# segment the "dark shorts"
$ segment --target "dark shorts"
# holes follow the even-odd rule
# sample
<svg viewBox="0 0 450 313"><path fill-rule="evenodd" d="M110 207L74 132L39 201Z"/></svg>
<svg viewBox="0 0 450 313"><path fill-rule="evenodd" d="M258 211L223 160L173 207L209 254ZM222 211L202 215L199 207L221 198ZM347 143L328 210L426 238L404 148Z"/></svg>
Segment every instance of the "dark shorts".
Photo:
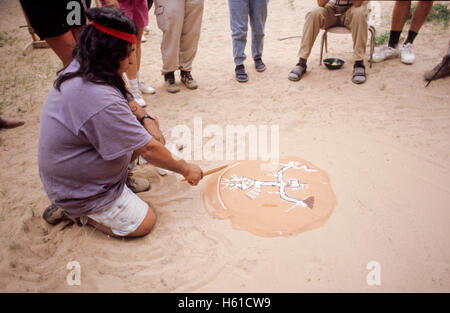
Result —
<svg viewBox="0 0 450 313"><path fill-rule="evenodd" d="M20 0L23 8L28 18L30 24L39 37L44 38L59 36L71 30L72 29L80 27L86 24L86 18L83 4L81 0ZM80 12L76 12L76 7L71 7L67 8L68 4L73 1L79 3ZM92 0L85 0L86 5L89 9Z"/></svg>

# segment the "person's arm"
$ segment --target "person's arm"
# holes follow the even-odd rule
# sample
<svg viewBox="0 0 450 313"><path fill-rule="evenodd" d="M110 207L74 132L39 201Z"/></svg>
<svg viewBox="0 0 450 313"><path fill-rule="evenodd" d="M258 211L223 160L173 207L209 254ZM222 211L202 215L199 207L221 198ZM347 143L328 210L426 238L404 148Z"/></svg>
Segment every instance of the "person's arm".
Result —
<svg viewBox="0 0 450 313"><path fill-rule="evenodd" d="M328 0L317 0L318 6L323 7L330 1Z"/></svg>
<svg viewBox="0 0 450 313"><path fill-rule="evenodd" d="M104 0L105 7L106 6L110 6L114 7L119 10L120 10L120 6L119 5L118 0Z"/></svg>
<svg viewBox="0 0 450 313"><path fill-rule="evenodd" d="M134 152L143 157L146 161L155 166L169 170L180 174L184 176L188 182L192 185L197 185L199 181L203 178L203 173L201 169L197 165L189 163L183 160L175 160L172 156L169 150L168 150L158 141L152 138L145 146Z"/></svg>
<svg viewBox="0 0 450 313"><path fill-rule="evenodd" d="M364 1L365 0L353 0L353 5L354 7L358 7L362 5Z"/></svg>
<svg viewBox="0 0 450 313"><path fill-rule="evenodd" d="M158 141L163 145L165 145L165 139L159 127L159 122L157 117L151 113L147 111L142 107L134 100L132 100L127 102L132 112L136 117L139 122L145 114L148 114L152 116L155 120L150 120L152 119L147 118L143 120L143 125L146 130Z"/></svg>

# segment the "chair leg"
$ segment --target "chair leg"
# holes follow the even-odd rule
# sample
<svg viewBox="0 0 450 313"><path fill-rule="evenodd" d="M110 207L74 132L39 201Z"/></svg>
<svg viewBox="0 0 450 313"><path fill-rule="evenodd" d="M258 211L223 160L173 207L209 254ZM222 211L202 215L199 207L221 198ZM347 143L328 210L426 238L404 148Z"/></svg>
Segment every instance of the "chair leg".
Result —
<svg viewBox="0 0 450 313"><path fill-rule="evenodd" d="M323 53L324 43L325 39L326 31L325 31L322 36L321 41L320 55L319 66L322 65Z"/></svg>
<svg viewBox="0 0 450 313"><path fill-rule="evenodd" d="M373 60L373 56L375 44L375 40L376 32L375 28L372 25L371 27L370 25L369 30L371 34L370 49L370 57L369 61L370 65L370 68L372 68Z"/></svg>
<svg viewBox="0 0 450 313"><path fill-rule="evenodd" d="M327 46L327 39L328 35L327 37L327 32L325 32L325 52L328 53Z"/></svg>

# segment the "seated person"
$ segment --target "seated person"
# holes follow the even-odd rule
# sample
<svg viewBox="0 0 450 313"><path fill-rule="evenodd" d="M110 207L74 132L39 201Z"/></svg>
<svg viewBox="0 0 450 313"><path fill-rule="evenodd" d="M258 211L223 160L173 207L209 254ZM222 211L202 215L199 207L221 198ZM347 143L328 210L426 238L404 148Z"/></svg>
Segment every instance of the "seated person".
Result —
<svg viewBox="0 0 450 313"><path fill-rule="evenodd" d="M121 76L134 61L131 52L136 41L137 27L124 13L112 8L95 8L87 11L87 15L92 23L82 30L79 40L74 50L73 60L61 72L47 98L42 111L39 136L38 151L39 174L45 190L52 203L63 209L66 214L73 218L80 218L82 224L88 223L113 236L142 236L150 232L156 218L151 207L134 194L125 184L130 161L140 155L150 163L183 175L191 185L196 185L204 174L199 167L181 160L175 160L163 144L151 136L144 126L153 118L148 115L138 117L134 115L128 101L130 95Z"/></svg>
<svg viewBox="0 0 450 313"><path fill-rule="evenodd" d="M374 62L380 62L387 59L400 57L402 63L407 64L413 64L415 60L414 48L413 44L414 40L425 21L433 5L433 1L420 1L414 11L408 35L400 50L397 47L403 28L410 14L411 2L403 0L401 1L396 1L393 9L389 41L388 45L384 47L374 54L373 59Z"/></svg>
<svg viewBox="0 0 450 313"><path fill-rule="evenodd" d="M291 81L299 81L307 69L306 63L316 38L320 30L328 28L332 26L344 26L350 29L352 33L353 45L353 56L355 61L352 82L359 84L364 83L366 80L364 61L368 36L367 11L367 1L359 0L317 0L319 7L307 13L303 33L299 54L299 61L288 77Z"/></svg>

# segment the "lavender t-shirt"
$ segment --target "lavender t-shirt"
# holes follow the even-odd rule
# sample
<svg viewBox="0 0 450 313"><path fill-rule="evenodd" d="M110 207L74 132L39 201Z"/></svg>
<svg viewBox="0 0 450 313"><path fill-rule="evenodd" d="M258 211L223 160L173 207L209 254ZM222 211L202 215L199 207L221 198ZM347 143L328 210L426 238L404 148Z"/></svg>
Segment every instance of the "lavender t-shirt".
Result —
<svg viewBox="0 0 450 313"><path fill-rule="evenodd" d="M79 76L66 81L62 84L60 92L53 87L48 96L43 108L40 123L38 154L39 173L45 190L52 203L60 207L73 217L78 217L101 211L108 208L122 193L127 177L127 169L133 151L144 146L150 141L151 137L148 133L140 124L132 113L126 100L116 88L109 86L85 82ZM70 72L75 71L79 65L74 60L64 72Z"/></svg>

